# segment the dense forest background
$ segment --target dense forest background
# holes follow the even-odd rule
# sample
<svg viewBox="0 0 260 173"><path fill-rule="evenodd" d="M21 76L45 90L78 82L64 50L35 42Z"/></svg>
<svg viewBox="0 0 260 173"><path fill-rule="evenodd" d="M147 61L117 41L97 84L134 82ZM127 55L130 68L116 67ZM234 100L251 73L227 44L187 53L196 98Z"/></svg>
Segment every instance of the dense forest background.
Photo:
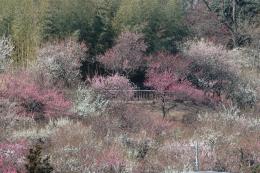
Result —
<svg viewBox="0 0 260 173"><path fill-rule="evenodd" d="M180 45L179 42L189 38L200 37L207 38L223 44L230 48L248 45L255 46L259 45L259 13L260 3L256 0L184 0L96 0L33 0L1 0L0 7L0 35L4 35L11 36L15 47L15 52L13 58L17 64L24 66L35 59L37 49L46 42L71 37L75 37L80 41L84 41L89 50L84 61L95 60L96 56L103 53L114 45L116 39L120 33L126 30L144 34L146 43L148 47L145 53L149 54L163 50L173 53L177 52ZM83 65L83 72L87 70Z"/></svg>

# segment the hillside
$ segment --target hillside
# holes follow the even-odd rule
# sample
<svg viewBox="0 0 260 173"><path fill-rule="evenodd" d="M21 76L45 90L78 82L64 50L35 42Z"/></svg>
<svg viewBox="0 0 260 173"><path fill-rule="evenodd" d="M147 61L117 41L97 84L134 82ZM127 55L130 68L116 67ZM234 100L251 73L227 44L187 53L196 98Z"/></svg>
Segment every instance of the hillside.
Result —
<svg viewBox="0 0 260 173"><path fill-rule="evenodd" d="M197 172L260 173L260 14L260 3L256 0L18 0L0 0L0 173L158 173Z"/></svg>

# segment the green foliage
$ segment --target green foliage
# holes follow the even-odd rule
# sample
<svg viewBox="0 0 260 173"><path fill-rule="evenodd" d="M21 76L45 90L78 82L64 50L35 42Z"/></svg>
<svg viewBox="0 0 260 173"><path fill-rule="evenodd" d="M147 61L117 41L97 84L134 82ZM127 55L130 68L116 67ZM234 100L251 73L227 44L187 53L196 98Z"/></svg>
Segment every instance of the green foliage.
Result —
<svg viewBox="0 0 260 173"><path fill-rule="evenodd" d="M172 52L176 52L176 42L181 40L188 32L183 24L183 19L184 11L180 0L170 0L166 1L154 0L133 0L131 1L123 0L117 14L114 20L113 25L118 32L127 29L143 32L145 34L146 40L149 46L148 52L152 52L164 49Z"/></svg>
<svg viewBox="0 0 260 173"><path fill-rule="evenodd" d="M10 26L11 28L11 23L14 17L14 16L13 12L14 13L12 9L14 9L15 4L15 0L0 0L0 35L6 35L10 34L11 29Z"/></svg>
<svg viewBox="0 0 260 173"><path fill-rule="evenodd" d="M176 42L181 40L187 33L182 21L184 12L183 3L179 0L170 0L166 1L154 0L133 0L131 1L125 0L47 0L43 1L37 0L0 0L0 34L12 35L15 48L13 56L16 63L26 66L30 61L34 60L36 50L41 43L49 40L64 39L71 36L77 36L78 39L85 42L89 48L88 54L90 58L95 60L95 56L103 53L108 49L112 47L114 43L114 39L122 31L128 28L132 30L143 32L149 45L148 52L153 52L161 49L165 49L174 52L176 49Z"/></svg>
<svg viewBox="0 0 260 173"><path fill-rule="evenodd" d="M76 0L72 1L68 0L58 0L56 1L51 1L47 12L44 18L43 37L46 40L58 38L59 39L63 39L76 33L79 40L84 41L88 44L89 49L88 53L92 56L103 52L112 45L114 36L114 32L112 29L111 19L114 15L118 3L115 3L119 0L107 1L109 0Z"/></svg>
<svg viewBox="0 0 260 173"><path fill-rule="evenodd" d="M89 52L91 56L94 56L103 53L109 48L112 46L114 40L115 34L115 32L112 27L112 19L115 14L116 11L114 1L102 0L101 1L97 1L97 7L95 15L93 18L88 30L86 30L82 32L81 33L80 39L85 40L89 45Z"/></svg>
<svg viewBox="0 0 260 173"><path fill-rule="evenodd" d="M254 21L254 23L259 9L260 8L260 4L258 0L236 0L236 5L235 14L233 13L233 9L234 5L232 1L228 0L216 0L212 1L212 4L210 4L213 10L218 13L218 15L223 17L223 19L225 19L230 23L241 22L247 20ZM233 20L234 17L237 18L237 19ZM238 19L239 21L235 21Z"/></svg>
<svg viewBox="0 0 260 173"><path fill-rule="evenodd" d="M260 164L255 164L257 165L253 166L252 171L252 173L256 173L260 172Z"/></svg>
<svg viewBox="0 0 260 173"><path fill-rule="evenodd" d="M75 31L79 30L83 30L87 29L90 22L94 15L95 11L96 8L93 0L76 0L72 1L68 0L49 0L49 7L47 11L44 16L43 37L44 39L61 38L66 38L67 36L71 36Z"/></svg>
<svg viewBox="0 0 260 173"><path fill-rule="evenodd" d="M45 10L47 1L23 0L18 1L14 0L6 1L8 0L1 0L1 9L3 9L2 13L0 13L0 20L4 21L0 23L0 33L3 34L11 35L13 40L15 49L13 54L13 58L17 64L21 64L25 67L28 63L28 62L34 59L37 46L40 44L41 39L40 35L42 23L42 16Z"/></svg>

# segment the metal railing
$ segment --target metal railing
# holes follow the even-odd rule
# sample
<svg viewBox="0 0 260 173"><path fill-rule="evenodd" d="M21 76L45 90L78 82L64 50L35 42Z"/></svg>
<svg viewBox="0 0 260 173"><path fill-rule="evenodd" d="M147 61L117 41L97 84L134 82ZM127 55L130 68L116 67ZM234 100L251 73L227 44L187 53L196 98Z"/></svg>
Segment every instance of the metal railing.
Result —
<svg viewBox="0 0 260 173"><path fill-rule="evenodd" d="M159 99L160 96L158 92L154 90L134 90L133 93L134 91L134 96L130 99L133 101L140 101L149 100L147 101L151 100L155 100Z"/></svg>
<svg viewBox="0 0 260 173"><path fill-rule="evenodd" d="M111 93L112 93L116 96L116 95L120 95L131 96L130 99L128 97L128 101L150 101L157 100L161 99L162 93L159 92L155 90L106 90ZM164 97L167 101L167 98L180 98L184 100L185 100L184 95L182 94L178 94L174 92L164 92ZM114 98L116 99L116 97ZM120 94L121 93L123 94Z"/></svg>

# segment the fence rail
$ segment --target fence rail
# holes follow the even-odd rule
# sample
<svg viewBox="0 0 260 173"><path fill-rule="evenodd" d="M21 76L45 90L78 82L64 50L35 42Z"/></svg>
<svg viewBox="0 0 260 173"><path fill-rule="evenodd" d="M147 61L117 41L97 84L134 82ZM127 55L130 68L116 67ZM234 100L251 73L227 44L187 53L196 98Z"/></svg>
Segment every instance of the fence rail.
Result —
<svg viewBox="0 0 260 173"><path fill-rule="evenodd" d="M129 95L131 96L129 101L151 101L160 99L162 95L161 93L155 90L107 90L107 91L115 94L116 95L120 94L121 91L124 95L129 96ZM168 98L174 98L174 97L183 99L184 101L185 99L183 94L178 94L174 92L164 92L164 95L165 99Z"/></svg>
<svg viewBox="0 0 260 173"><path fill-rule="evenodd" d="M134 96L132 97L132 101L140 101L149 100L147 101L152 100L156 100L160 97L158 92L154 90L134 90L133 93L134 91Z"/></svg>

